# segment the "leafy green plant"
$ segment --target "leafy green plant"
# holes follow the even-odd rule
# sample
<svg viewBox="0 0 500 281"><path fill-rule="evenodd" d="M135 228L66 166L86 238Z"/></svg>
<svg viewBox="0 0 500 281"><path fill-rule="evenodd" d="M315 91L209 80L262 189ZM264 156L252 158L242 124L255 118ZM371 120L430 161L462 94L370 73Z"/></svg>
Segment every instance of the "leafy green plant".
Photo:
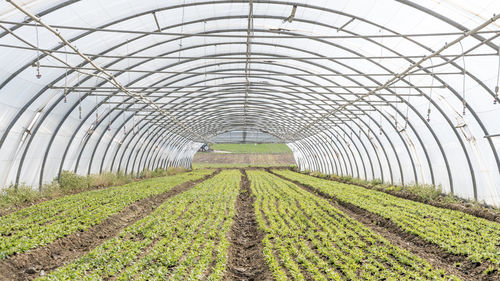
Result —
<svg viewBox="0 0 500 281"><path fill-rule="evenodd" d="M256 197L254 206L257 221L265 236L263 240L264 256L275 280L287 280L287 274L295 280L304 280L303 271L316 280L458 280L453 276L448 276L441 270L434 268L424 260L408 252L393 245L380 236L334 207L330 202L311 193L289 182L263 171L247 171L251 184L251 188Z"/></svg>
<svg viewBox="0 0 500 281"><path fill-rule="evenodd" d="M170 280L201 280L207 272L207 280L222 280L227 264L227 251L230 245L227 239L227 235L235 215L235 202L237 198L241 173L237 170L226 170L206 181L189 190L170 198L157 208L154 212L126 228L116 237L104 243L80 258L40 279L41 280L104 280L108 279L121 280L164 280L167 275Z"/></svg>
<svg viewBox="0 0 500 281"><path fill-rule="evenodd" d="M0 260L5 258L15 253L21 253L46 244L77 231L82 231L101 222L110 216L120 211L128 205L138 200L165 192L177 185L187 181L199 179L213 172L213 170L202 170L173 176L134 182L124 186L120 186L97 190L88 191L62 197L25 208L13 213L0 217Z"/></svg>
<svg viewBox="0 0 500 281"><path fill-rule="evenodd" d="M444 250L453 254L464 255L474 262L480 262L487 261L494 264L496 269L500 264L500 252L497 247L500 243L500 224L458 211L435 207L427 204L404 199L374 190L348 184L325 180L287 170L274 170L274 172L287 178L295 180L344 202L354 205L392 221L406 232L419 236L424 240L439 246ZM431 187L422 188L416 187L429 197L435 196L438 192L430 191Z"/></svg>

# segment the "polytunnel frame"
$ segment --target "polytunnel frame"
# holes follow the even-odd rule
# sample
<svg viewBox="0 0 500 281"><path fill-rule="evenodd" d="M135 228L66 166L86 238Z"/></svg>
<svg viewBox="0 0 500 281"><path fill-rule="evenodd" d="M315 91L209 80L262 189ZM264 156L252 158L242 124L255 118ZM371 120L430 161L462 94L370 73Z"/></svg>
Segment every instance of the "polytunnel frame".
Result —
<svg viewBox="0 0 500 281"><path fill-rule="evenodd" d="M203 83L204 81L199 82L201 81L197 81L197 83ZM372 133L375 134L375 132ZM282 86L285 87L287 86ZM230 70L231 70L231 69L230 68ZM90 114L91 116L91 113ZM365 125L366 125L366 124L365 123ZM345 165L346 165L346 164L345 163ZM78 165L77 164L77 166L78 166Z"/></svg>
<svg viewBox="0 0 500 281"><path fill-rule="evenodd" d="M374 119L374 121L375 121L375 120Z"/></svg>
<svg viewBox="0 0 500 281"><path fill-rule="evenodd" d="M468 103L467 105L469 108L469 109L473 114L476 120L480 126L483 131L485 131L485 135L488 135L487 131L484 130L486 130L481 122L481 121L475 114L472 108L469 107ZM463 144L464 143L461 143L464 150L464 156L465 154L469 162L469 168L471 171L471 172L473 179L473 183L475 183L473 173L473 169L470 162L467 151L466 150ZM492 146L492 149L494 154L497 161L497 167L499 163L498 158L496 151L492 145L492 143L490 139L488 138L489 143L490 141L490 146ZM276 2L275 4L289 5L296 4L300 6L303 6L299 3L292 3ZM196 5L204 5L208 3L217 3L222 1L214 1L212 2L194 3L191 4ZM449 86L446 87L456 94L458 99L459 98L455 90L454 92ZM493 93L487 88L483 85L480 86L482 86L489 92L493 95ZM403 3L408 4L408 2L412 4L415 4L408 1L399 1L401 2L405 2ZM27 145L25 149L26 152L29 148L29 145ZM418 114L418 112L412 108L413 112L414 112ZM447 117L447 115L442 113L442 114L446 119ZM181 5L178 7L189 6L187 5ZM440 15L439 15L440 17L438 18L442 19L444 17ZM272 2L274 1L265 1L265 3ZM439 75L439 73L435 74L432 75L440 76ZM434 108L440 109L439 107L434 105L436 107ZM406 142L404 141L401 142L406 145ZM260 1L254 1L257 3L262 2ZM60 6L62 7L66 6L61 4ZM30 139L35 137L31 135ZM456 137L460 140L461 140L459 136ZM423 146L422 147L425 151L425 146ZM436 17L435 13L432 13L434 17L435 15ZM471 76L471 74L467 73L467 75ZM89 165L93 164L90 161ZM389 168L391 168L391 165L388 165ZM168 8L174 8L174 6L170 7ZM477 81L476 77L475 79L474 77L473 79ZM70 2L76 2L74 1L67 1ZM374 120L374 123L376 123L376 120ZM365 143L361 141L360 141L360 143ZM411 158L411 153L409 153L409 154ZM133 152L134 151L131 151L131 155ZM307 6L310 8L311 8L309 5ZM351 16L353 18L357 18L355 17ZM433 134L435 133L431 130ZM432 172L432 167L431 169L431 174ZM237 2L241 2L239 1L234 1ZM392 124L390 121L389 124ZM147 13L149 12L145 12L145 14ZM347 166L346 164L346 168L347 170ZM345 125L349 126L348 124ZM356 161L353 162L357 163ZM360 20L359 19L359 18L356 19ZM402 99L403 101L405 100L403 99ZM125 121L124 124L126 124ZM8 133L4 134L7 135L7 134ZM126 151L122 152L125 153L125 152ZM56 10L58 9L53 9ZM294 19L297 20L299 19ZM465 74L465 69L464 72ZM430 12L432 12L431 10ZM376 43L378 43L377 41ZM482 84L481 82L480 84ZM119 114L121 114L120 112ZM359 118L358 120L360 120ZM1 146L1 142L0 144ZM21 164L20 166L22 166ZM400 136L401 138L401 135ZM110 142L111 144L111 141ZM97 145L96 146L97 148ZM103 158L104 160L104 157ZM45 162L45 159L44 160ZM345 163L345 160L344 161ZM499 168L500 170L500 167ZM89 169L90 171L90 168ZM366 173L365 174L366 176ZM382 174L383 176L383 173Z"/></svg>

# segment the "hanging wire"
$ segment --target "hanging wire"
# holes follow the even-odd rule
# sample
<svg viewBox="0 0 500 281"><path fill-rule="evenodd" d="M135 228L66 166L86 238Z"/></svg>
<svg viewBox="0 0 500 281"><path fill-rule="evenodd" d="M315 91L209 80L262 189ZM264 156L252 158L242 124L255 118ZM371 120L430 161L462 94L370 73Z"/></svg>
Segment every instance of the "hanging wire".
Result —
<svg viewBox="0 0 500 281"><path fill-rule="evenodd" d="M398 111L399 113L398 106L398 102L396 102L394 107L395 113L394 115L395 123L396 130L398 130L398 114L399 116ZM390 90L388 87L388 91ZM396 92L396 96L397 98L397 94Z"/></svg>
<svg viewBox="0 0 500 281"><path fill-rule="evenodd" d="M136 134L136 113L137 111L135 103L133 106L133 116L132 120L133 118L132 133L135 134Z"/></svg>
<svg viewBox="0 0 500 281"><path fill-rule="evenodd" d="M99 117L99 112L98 101L98 97L96 94L95 99L96 116L95 124L95 128L97 128ZM98 85L99 74L96 75L96 80L94 89L97 89Z"/></svg>
<svg viewBox="0 0 500 281"><path fill-rule="evenodd" d="M382 117L383 117L382 113L382 109L381 108L379 113L380 113L379 131L379 133L381 136L383 132L382 129Z"/></svg>
<svg viewBox="0 0 500 281"><path fill-rule="evenodd" d="M127 59L127 69L128 81L129 85L131 81L130 73L131 75L130 66L130 60L129 45L129 41L127 38L126 45Z"/></svg>
<svg viewBox="0 0 500 281"><path fill-rule="evenodd" d="M206 36L204 36L204 54L205 58L204 65L204 75L205 77L204 86L206 86L207 78L207 65L208 63L206 58L207 54L206 40ZM206 34L206 21L204 21L204 34Z"/></svg>
<svg viewBox="0 0 500 281"><path fill-rule="evenodd" d="M463 111L462 115L465 115L466 113L466 69L465 60L465 56L462 43L460 40L459 43L462 51L463 67L463 98L462 96Z"/></svg>
<svg viewBox="0 0 500 281"><path fill-rule="evenodd" d="M125 114L124 110L122 110L122 114L123 126L123 132L125 138L126 135L126 127L125 118ZM125 96L123 96L123 99L122 106L125 106Z"/></svg>
<svg viewBox="0 0 500 281"><path fill-rule="evenodd" d="M434 67L433 67L432 68L431 77L432 77L431 82L430 92L429 96L429 100L427 112L427 122L430 122L431 106L432 97L434 81L435 77L434 71ZM431 65L433 66L433 63L432 58L430 58Z"/></svg>
<svg viewBox="0 0 500 281"><path fill-rule="evenodd" d="M82 108L81 104L82 100L81 97L81 93L82 92L78 91L79 103L79 118L81 121L82 117ZM77 86L81 85L80 84L80 72L78 72L77 75Z"/></svg>
<svg viewBox="0 0 500 281"><path fill-rule="evenodd" d="M405 118L405 123L404 127L401 131L401 132L406 130L408 125L409 113L409 108L411 96L411 76L408 76L408 82L410 87L408 88L409 94L408 98L407 107Z"/></svg>
<svg viewBox="0 0 500 281"><path fill-rule="evenodd" d="M370 131L372 116L372 111L370 111L368 115L369 117L367 129L368 131L368 139L370 139L370 135L371 129ZM371 101L371 96L368 97L369 101Z"/></svg>
<svg viewBox="0 0 500 281"><path fill-rule="evenodd" d="M42 76L40 72L40 53L39 38L38 27L38 23L35 24L36 37L37 55L37 64L36 62L37 72L36 77L37 79L41 79Z"/></svg>
<svg viewBox="0 0 500 281"><path fill-rule="evenodd" d="M183 2L182 10L181 27L181 35L183 32L184 23L185 9L185 0ZM179 63L181 60L181 50L183 45L182 44L182 34L179 43L179 54L178 52L179 59L178 57Z"/></svg>
<svg viewBox="0 0 500 281"><path fill-rule="evenodd" d="M107 131L111 131L111 108L109 102L108 104L108 120Z"/></svg>
<svg viewBox="0 0 500 281"><path fill-rule="evenodd" d="M495 95L494 102L492 103L496 104L499 100L498 95L499 89L500 71L500 47L499 45L498 52L498 65L497 78L495 90Z"/></svg>
<svg viewBox="0 0 500 281"><path fill-rule="evenodd" d="M68 73L68 68L66 68L65 71L64 92L64 103L67 103L67 91ZM64 44L65 56L65 60L67 66L68 64L68 55L66 49L66 44Z"/></svg>
<svg viewBox="0 0 500 281"><path fill-rule="evenodd" d="M383 42L383 33L382 29L379 29L379 35L381 35L380 38L380 54L379 63L382 64L383 52L383 45L384 47Z"/></svg>

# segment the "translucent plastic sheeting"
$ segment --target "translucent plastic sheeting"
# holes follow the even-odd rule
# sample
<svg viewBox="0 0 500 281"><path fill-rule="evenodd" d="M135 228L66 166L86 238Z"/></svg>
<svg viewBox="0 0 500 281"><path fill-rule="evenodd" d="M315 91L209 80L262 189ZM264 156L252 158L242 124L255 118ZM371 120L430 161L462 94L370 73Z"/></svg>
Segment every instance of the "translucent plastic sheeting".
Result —
<svg viewBox="0 0 500 281"><path fill-rule="evenodd" d="M260 131L290 145L300 168L401 184L418 183L440 185L444 191L500 206L500 164L498 154L500 142L499 102L495 102L499 73L500 24L491 18L500 12L500 2L493 0L467 1L450 0L394 1L385 0L327 1L122 1L85 0L55 1L18 1L0 2L0 178L2 185L21 183L37 186L50 181L65 169L84 174L107 171L137 173L144 169L171 166L189 166L198 148L216 136L235 131ZM84 54L88 59L77 54L73 48Z"/></svg>

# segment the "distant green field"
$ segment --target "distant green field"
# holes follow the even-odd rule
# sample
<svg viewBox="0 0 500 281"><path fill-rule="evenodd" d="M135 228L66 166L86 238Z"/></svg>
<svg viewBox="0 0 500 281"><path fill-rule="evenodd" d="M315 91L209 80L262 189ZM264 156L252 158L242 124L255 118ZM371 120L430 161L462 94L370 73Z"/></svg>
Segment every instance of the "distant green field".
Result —
<svg viewBox="0 0 500 281"><path fill-rule="evenodd" d="M235 153L246 153L265 154L274 153L278 154L291 153L291 151L286 144L281 144L269 143L267 144L215 144L211 145L211 148L218 151L225 151Z"/></svg>

